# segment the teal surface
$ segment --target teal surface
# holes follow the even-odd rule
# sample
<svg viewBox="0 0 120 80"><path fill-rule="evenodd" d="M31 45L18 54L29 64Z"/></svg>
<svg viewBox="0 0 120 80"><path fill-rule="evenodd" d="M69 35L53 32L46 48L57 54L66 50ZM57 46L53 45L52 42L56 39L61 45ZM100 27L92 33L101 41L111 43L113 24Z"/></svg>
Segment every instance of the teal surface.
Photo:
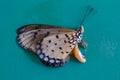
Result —
<svg viewBox="0 0 120 80"><path fill-rule="evenodd" d="M0 3L0 80L120 80L120 0L66 0L1 0ZM48 24L62 26L66 28L72 29L76 29L79 27L82 16L85 12L84 11L84 7L89 5L94 6L95 10L88 18L84 23L85 31L84 37L88 44L88 47L85 53L86 53L87 62L84 64L79 63L74 57L65 65L63 67L57 68L53 68L44 66L35 55L25 51L19 47L16 43L16 29L17 29L21 26L28 24L34 23L43 24ZM81 51L84 53L84 50Z"/></svg>

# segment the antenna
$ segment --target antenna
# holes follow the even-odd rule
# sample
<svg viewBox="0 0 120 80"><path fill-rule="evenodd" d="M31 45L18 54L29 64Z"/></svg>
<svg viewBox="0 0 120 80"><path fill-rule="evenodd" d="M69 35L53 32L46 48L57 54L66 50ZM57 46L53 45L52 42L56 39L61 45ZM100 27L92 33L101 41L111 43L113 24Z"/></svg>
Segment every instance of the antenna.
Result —
<svg viewBox="0 0 120 80"><path fill-rule="evenodd" d="M80 26L83 25L84 22L91 13L93 12L94 8L93 9L90 5L89 7L88 5L87 10L84 16L83 15L83 19L81 21Z"/></svg>

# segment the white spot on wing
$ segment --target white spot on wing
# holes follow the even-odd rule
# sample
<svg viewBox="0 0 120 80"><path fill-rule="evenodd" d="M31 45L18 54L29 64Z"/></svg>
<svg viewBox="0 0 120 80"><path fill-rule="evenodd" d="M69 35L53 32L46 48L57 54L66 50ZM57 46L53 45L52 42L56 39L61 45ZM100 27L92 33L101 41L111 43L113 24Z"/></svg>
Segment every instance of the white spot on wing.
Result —
<svg viewBox="0 0 120 80"><path fill-rule="evenodd" d="M40 46L39 43L36 47L37 49L41 47Z"/></svg>
<svg viewBox="0 0 120 80"><path fill-rule="evenodd" d="M50 63L54 63L54 62L53 58L51 61L50 59Z"/></svg>
<svg viewBox="0 0 120 80"><path fill-rule="evenodd" d="M37 54L40 54L41 52L41 50L37 50Z"/></svg>
<svg viewBox="0 0 120 80"><path fill-rule="evenodd" d="M56 63L59 63L61 61L57 60L56 59Z"/></svg>
<svg viewBox="0 0 120 80"><path fill-rule="evenodd" d="M45 57L44 60L47 61L48 61L48 57Z"/></svg>
<svg viewBox="0 0 120 80"><path fill-rule="evenodd" d="M39 58L40 57L41 60L44 56L43 54L40 54Z"/></svg>

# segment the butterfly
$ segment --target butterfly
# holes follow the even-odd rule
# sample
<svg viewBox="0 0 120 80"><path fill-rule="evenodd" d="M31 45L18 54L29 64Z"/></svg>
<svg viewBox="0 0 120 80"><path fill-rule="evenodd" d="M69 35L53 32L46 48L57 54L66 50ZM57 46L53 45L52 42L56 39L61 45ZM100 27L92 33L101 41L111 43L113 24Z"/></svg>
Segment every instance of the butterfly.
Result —
<svg viewBox="0 0 120 80"><path fill-rule="evenodd" d="M26 25L22 27L17 30L17 43L23 48L27 50L31 51L36 54L37 54L40 60L46 65L54 67L58 67L62 66L67 62L68 62L72 54L76 55L75 56L80 62L85 63L86 61L86 59L79 49L78 46L79 42L80 43L82 47L86 48L87 44L86 43L82 38L84 30L84 28L82 24L78 30L72 30L64 28L58 27L60 26L56 26L41 24L29 24L31 25ZM84 22L84 19L83 20Z"/></svg>

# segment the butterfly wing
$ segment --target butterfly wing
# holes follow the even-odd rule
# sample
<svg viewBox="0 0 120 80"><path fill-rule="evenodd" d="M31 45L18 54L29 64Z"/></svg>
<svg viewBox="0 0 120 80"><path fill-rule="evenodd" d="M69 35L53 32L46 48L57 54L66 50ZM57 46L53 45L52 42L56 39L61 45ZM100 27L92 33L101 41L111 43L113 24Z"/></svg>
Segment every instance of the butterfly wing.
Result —
<svg viewBox="0 0 120 80"><path fill-rule="evenodd" d="M27 32L32 30L45 29L56 28L60 28L58 26L54 26L42 24L28 24L30 25L26 25L18 29L17 32L19 34Z"/></svg>
<svg viewBox="0 0 120 80"><path fill-rule="evenodd" d="M44 64L45 63L46 65L55 66L61 66L66 62L69 60L71 51L73 50L74 46L74 44L69 43L70 37L71 39L74 35L76 31L67 29L54 26L44 25L40 25L34 24L36 25L27 25L19 29L18 29L17 33L18 33L17 41L21 47L23 47L25 49L30 50L38 54L38 55Z"/></svg>
<svg viewBox="0 0 120 80"><path fill-rule="evenodd" d="M49 34L44 38L43 39L43 40L38 43L36 47L36 52L39 56L43 63L48 65L57 67L61 66L69 60L71 51L72 51L75 45L74 43L70 43L69 40L74 36L75 32L71 31L72 32L67 32L52 34L53 35Z"/></svg>
<svg viewBox="0 0 120 80"><path fill-rule="evenodd" d="M38 44L38 41L41 41L45 36L46 38L46 36L49 32L51 36L52 35L58 33L65 32L69 32L73 30L63 29L65 28L60 28L55 26L47 25L39 24L41 25L35 24L30 24L32 25L27 25L22 27L17 30L17 35L18 33L17 40L18 44L25 49L35 52L35 47L37 42Z"/></svg>

